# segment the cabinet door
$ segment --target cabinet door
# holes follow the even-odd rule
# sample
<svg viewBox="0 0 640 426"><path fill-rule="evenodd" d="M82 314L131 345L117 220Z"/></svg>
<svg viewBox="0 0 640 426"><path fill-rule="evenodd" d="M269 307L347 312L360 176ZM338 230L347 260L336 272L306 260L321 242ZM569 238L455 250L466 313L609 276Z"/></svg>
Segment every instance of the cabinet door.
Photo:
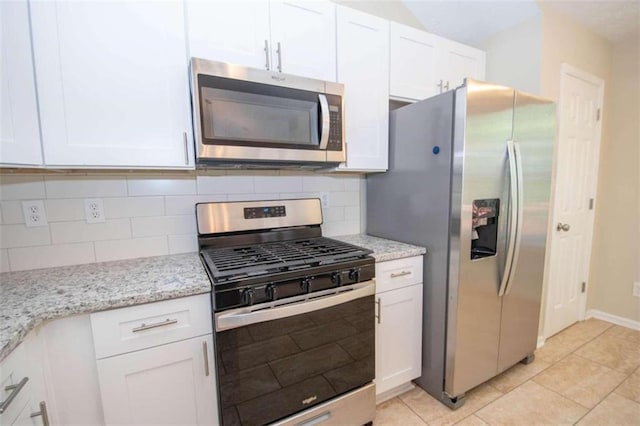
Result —
<svg viewBox="0 0 640 426"><path fill-rule="evenodd" d="M85 2L81 1L58 0L31 3L33 41L45 163L54 166L161 167L188 168L191 162L190 120L184 10L180 1Z"/></svg>
<svg viewBox="0 0 640 426"><path fill-rule="evenodd" d="M239 64L255 68L270 69L269 3L265 1L222 1L188 0L186 4L189 56L211 60Z"/></svg>
<svg viewBox="0 0 640 426"><path fill-rule="evenodd" d="M379 316L376 331L376 393L379 394L410 381L420 376L421 372L422 322L422 284L412 286L377 294L377 299Z"/></svg>
<svg viewBox="0 0 640 426"><path fill-rule="evenodd" d="M176 424L205 425L218 424L217 404L214 363L212 361L213 345L212 334L190 339L103 359L97 361L105 424Z"/></svg>
<svg viewBox="0 0 640 426"><path fill-rule="evenodd" d="M462 84L465 78L469 77L474 79L483 80L485 76L485 52L469 46L446 39L440 38L440 66L441 68L440 77L443 81L445 86L445 91L454 89Z"/></svg>
<svg viewBox="0 0 640 426"><path fill-rule="evenodd" d="M386 20L351 9L338 6L337 13L338 81L345 85L345 136L347 155L346 165L340 168L345 170L385 171L388 167L388 139L389 57L389 24Z"/></svg>
<svg viewBox="0 0 640 426"><path fill-rule="evenodd" d="M390 26L390 97L412 100L421 100L439 93L437 72L438 52L438 37L423 31L397 23L391 21Z"/></svg>
<svg viewBox="0 0 640 426"><path fill-rule="evenodd" d="M35 88L33 61L31 50L31 39L29 25L28 2L2 1L0 5L0 92L1 96L0 149L0 163L11 164L38 165L42 164L42 158Z"/></svg>
<svg viewBox="0 0 640 426"><path fill-rule="evenodd" d="M273 65L272 69L286 73L330 81L336 81L336 26L335 5L328 1L271 0L271 33Z"/></svg>

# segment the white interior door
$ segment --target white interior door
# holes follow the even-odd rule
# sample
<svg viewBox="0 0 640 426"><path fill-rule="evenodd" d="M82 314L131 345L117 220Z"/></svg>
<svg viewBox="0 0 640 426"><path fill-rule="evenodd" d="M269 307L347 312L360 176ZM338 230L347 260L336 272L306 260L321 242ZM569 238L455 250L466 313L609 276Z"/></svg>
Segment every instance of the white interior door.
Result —
<svg viewBox="0 0 640 426"><path fill-rule="evenodd" d="M561 71L561 88L559 112L559 134L557 152L555 190L550 238L549 272L545 329L545 337L549 337L581 319L584 315L585 294L582 289L586 286L591 248L600 139L601 135L601 113L604 84L602 80L564 64Z"/></svg>

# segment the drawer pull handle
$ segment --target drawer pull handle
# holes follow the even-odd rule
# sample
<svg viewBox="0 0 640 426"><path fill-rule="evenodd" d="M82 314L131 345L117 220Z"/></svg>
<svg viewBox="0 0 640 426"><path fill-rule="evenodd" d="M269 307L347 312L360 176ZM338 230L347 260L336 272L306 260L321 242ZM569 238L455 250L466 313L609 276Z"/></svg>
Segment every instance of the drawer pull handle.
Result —
<svg viewBox="0 0 640 426"><path fill-rule="evenodd" d="M208 350L208 346L206 341L203 341L203 352L204 364L205 376L209 377L210 373L209 367Z"/></svg>
<svg viewBox="0 0 640 426"><path fill-rule="evenodd" d="M381 300L379 297L376 302L375 300L375 304L377 305L377 315L375 316L377 319L377 323L380 324L381 324Z"/></svg>
<svg viewBox="0 0 640 426"><path fill-rule="evenodd" d="M3 389L7 392L11 391L11 392L5 401L0 402L0 414L4 413L9 406L12 402L29 380L28 377L24 377L20 382L14 385L8 385Z"/></svg>
<svg viewBox="0 0 640 426"><path fill-rule="evenodd" d="M176 319L171 319L167 318L166 320L161 322L149 324L142 323L140 326L132 329L132 332L138 332L160 327L176 324L179 321Z"/></svg>
<svg viewBox="0 0 640 426"><path fill-rule="evenodd" d="M395 278L404 276L412 274L411 273L411 271L401 271L403 272L396 273L392 273L390 276L391 278Z"/></svg>
<svg viewBox="0 0 640 426"><path fill-rule="evenodd" d="M36 412L30 414L31 419L32 418L40 416L42 417L42 425L45 426L50 426L46 404L43 400L39 403L40 411Z"/></svg>

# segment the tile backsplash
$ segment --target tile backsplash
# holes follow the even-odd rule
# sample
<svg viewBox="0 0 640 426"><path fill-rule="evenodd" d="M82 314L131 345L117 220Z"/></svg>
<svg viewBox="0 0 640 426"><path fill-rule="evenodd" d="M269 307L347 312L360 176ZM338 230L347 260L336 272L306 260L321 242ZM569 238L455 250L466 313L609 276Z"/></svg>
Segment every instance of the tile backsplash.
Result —
<svg viewBox="0 0 640 426"><path fill-rule="evenodd" d="M328 193L329 207L323 209L323 234L327 236L359 233L361 225L361 186L365 179L357 175L327 175L308 172L277 171L261 172L230 171L195 172L166 172L155 174L144 174L136 172L107 174L70 172L27 174L0 174L0 272L13 271L197 251L197 243L194 204L198 202L301 198L320 197L321 193ZM25 226L22 204L23 200L43 200L48 226L30 227ZM105 221L101 223L86 223L84 203L85 198L102 199Z"/></svg>

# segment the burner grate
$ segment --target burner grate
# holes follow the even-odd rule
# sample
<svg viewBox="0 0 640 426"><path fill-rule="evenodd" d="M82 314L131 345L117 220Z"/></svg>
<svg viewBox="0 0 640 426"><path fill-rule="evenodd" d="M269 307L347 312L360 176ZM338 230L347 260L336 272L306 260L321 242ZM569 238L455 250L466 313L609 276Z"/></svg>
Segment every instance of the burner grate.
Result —
<svg viewBox="0 0 640 426"><path fill-rule="evenodd" d="M250 246L208 249L203 250L214 279L218 281L243 278L249 276L266 275L291 270L327 264L365 256L371 253L371 251L335 240L323 237L309 239L258 244Z"/></svg>

